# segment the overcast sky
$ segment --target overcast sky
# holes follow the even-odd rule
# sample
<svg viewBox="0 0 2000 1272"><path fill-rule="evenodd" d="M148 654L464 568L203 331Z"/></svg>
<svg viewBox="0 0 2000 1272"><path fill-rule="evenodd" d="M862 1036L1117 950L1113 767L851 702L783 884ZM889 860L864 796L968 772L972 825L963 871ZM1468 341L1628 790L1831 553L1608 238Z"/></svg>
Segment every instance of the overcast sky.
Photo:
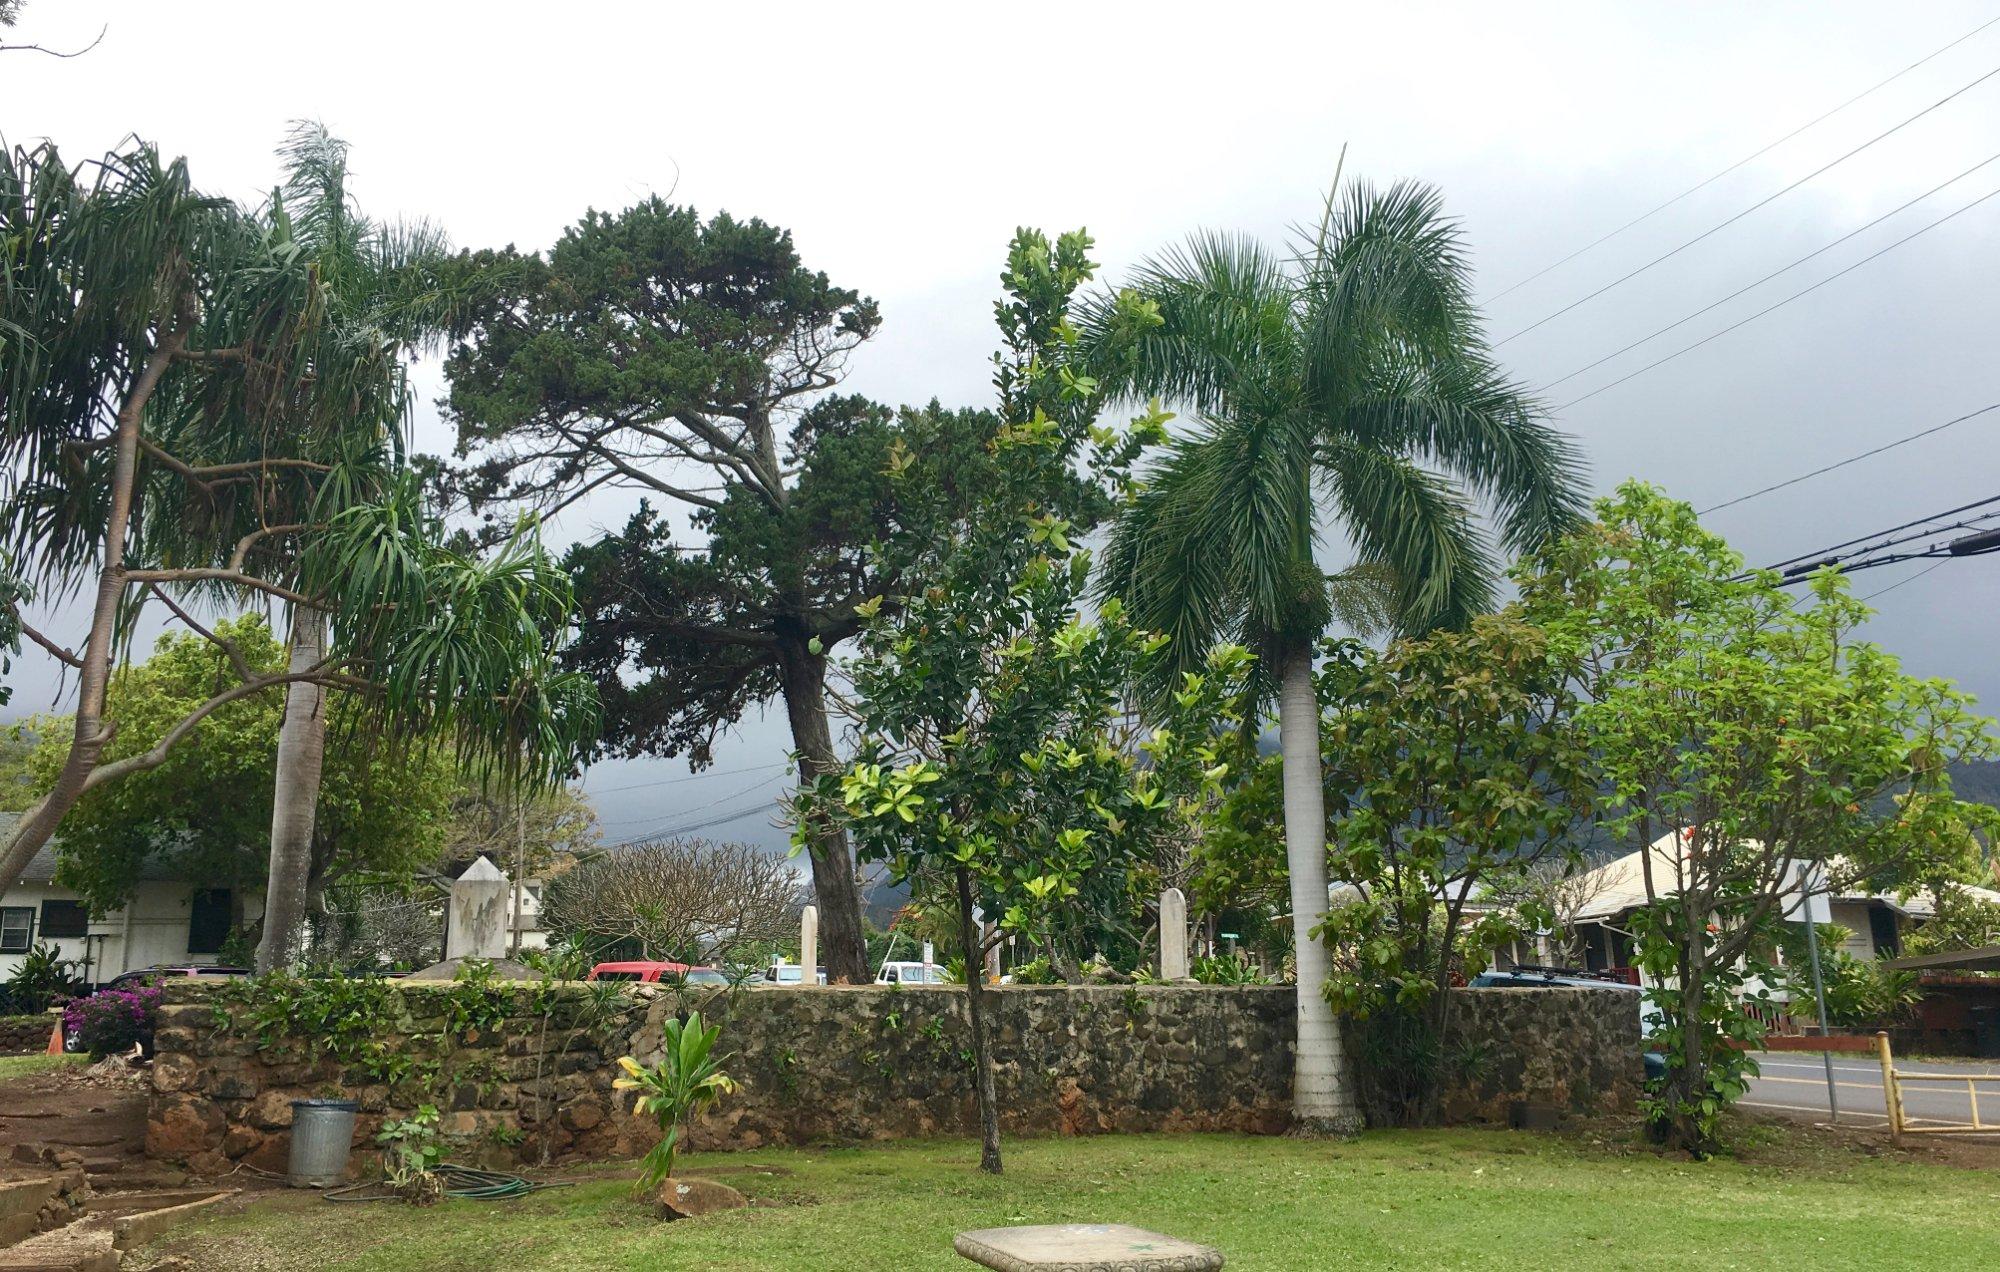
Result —
<svg viewBox="0 0 2000 1272"><path fill-rule="evenodd" d="M0 134L15 145L48 136L77 158L136 133L189 160L199 185L250 200L269 187L288 119L316 116L353 145L354 191L373 214L431 217L461 246L544 247L587 207L617 208L650 193L791 227L806 262L881 302L883 332L854 358L848 388L894 402L987 403L996 273L1014 227L1090 228L1107 278L1199 226L1277 237L1312 214L1344 142L1349 176L1435 182L1470 236L1495 339L1518 331L1720 223L2000 66L2000 25L1983 31L1609 242L1503 297L1497 293L1993 19L1992 6L1954 3L1141 5L507 3L29 0L13 40L77 48L107 27L102 44L82 59L0 54ZM1599 491L1637 474L1704 508L2000 400L1994 365L1997 197L1759 320L1554 415L1577 439ZM1500 349L1509 368L1544 386L1862 226L2000 151L2000 74L1696 245ZM2000 411L1877 458L1714 514L1710 521L1755 562L1773 561L1996 492ZM1859 574L1857 592L1889 588L1871 632L1919 673L1948 678L2000 705L1992 632L2000 557ZM601 764L587 776L611 838L624 839L754 807L780 783L787 737L777 712L719 750L714 772L691 780L680 761ZM1791 272L1546 394L1558 406L1792 294L2000 187L1997 161ZM626 502L607 499L556 527L567 540L622 521ZM12 709L49 709L54 677L30 657ZM784 837L756 814L703 832L776 844ZM442 451L450 439L426 408L418 443Z"/></svg>

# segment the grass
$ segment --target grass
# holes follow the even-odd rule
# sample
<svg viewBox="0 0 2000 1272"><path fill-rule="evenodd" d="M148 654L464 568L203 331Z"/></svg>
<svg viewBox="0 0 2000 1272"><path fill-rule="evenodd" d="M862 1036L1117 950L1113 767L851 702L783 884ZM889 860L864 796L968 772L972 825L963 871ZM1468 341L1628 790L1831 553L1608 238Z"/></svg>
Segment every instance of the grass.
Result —
<svg viewBox="0 0 2000 1272"><path fill-rule="evenodd" d="M79 1064L88 1058L81 1055L36 1055L0 1056L0 1081Z"/></svg>
<svg viewBox="0 0 2000 1272"><path fill-rule="evenodd" d="M2000 1184L1991 1172L1879 1158L1842 1146L1804 1148L1798 1133L1759 1128L1752 1158L1698 1164L1661 1157L1622 1143L1485 1131L1379 1132L1345 1144L1227 1136L1149 1136L1009 1141L1004 1177L979 1176L974 1145L955 1140L827 1150L774 1150L684 1158L683 1172L721 1178L753 1198L753 1209L665 1225L628 1195L628 1173L576 1174L577 1184L510 1203L449 1202L424 1210L388 1203L344 1206L293 1193L180 1229L165 1247L191 1265L215 1270L346 1268L398 1272L529 1272L534 1269L967 1269L950 1248L954 1232L978 1227L1085 1221L1125 1221L1222 1248L1232 1271L1352 1267L1411 1269L1578 1267L1630 1269L1733 1268L1991 1268L2000 1258L2000 1235L1991 1224Z"/></svg>

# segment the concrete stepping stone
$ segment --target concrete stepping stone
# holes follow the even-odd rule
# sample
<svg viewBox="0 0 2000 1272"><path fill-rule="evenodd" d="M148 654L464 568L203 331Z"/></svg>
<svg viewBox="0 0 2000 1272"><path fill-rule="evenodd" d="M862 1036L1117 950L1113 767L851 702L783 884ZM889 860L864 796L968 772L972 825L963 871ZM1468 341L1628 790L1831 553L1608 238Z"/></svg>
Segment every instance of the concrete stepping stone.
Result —
<svg viewBox="0 0 2000 1272"><path fill-rule="evenodd" d="M1217 1250L1124 1224L1066 1224L987 1229L957 1234L953 1247L962 1257L998 1272L1213 1272L1224 1267L1224 1255Z"/></svg>

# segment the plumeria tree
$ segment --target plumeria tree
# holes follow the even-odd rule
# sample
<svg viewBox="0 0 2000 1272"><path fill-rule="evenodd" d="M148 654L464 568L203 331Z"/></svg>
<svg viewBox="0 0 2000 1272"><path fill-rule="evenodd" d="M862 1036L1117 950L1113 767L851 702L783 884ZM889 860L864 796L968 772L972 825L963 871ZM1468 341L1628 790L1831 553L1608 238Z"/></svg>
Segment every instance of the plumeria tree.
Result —
<svg viewBox="0 0 2000 1272"><path fill-rule="evenodd" d="M1040 942L1080 908L1126 904L1126 880L1201 807L1226 772L1218 748L1250 660L1238 648L1219 649L1187 673L1137 746L1122 745L1131 688L1163 657L1166 639L1137 625L1119 602L1084 612L1091 557L1070 539L1074 526L1050 506L1080 467L1107 488L1125 487L1131 458L1165 423L1157 410L1121 430L1097 424L1098 389L1072 356L1071 295L1090 276L1089 239L1077 232L1054 241L1024 230L1012 244L998 313L1005 343L996 374L1004 422L991 439L995 477L975 513L942 535L930 586L869 626L850 670L856 689L857 755L844 773L807 789L808 811L831 809L852 829L862 859L886 861L898 878L937 882L950 892L967 986L984 1170L1001 1168L986 954L1009 935ZM1154 318L1134 297L1120 320L1139 330Z"/></svg>

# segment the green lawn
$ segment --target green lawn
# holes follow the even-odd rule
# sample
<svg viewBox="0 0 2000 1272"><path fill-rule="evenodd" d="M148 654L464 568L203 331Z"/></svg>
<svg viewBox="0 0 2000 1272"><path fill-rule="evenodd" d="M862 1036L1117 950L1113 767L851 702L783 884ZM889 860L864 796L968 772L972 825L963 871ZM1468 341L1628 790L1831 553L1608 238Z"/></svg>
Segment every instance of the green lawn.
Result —
<svg viewBox="0 0 2000 1272"><path fill-rule="evenodd" d="M531 1269L841 1269L963 1269L950 1244L956 1230L1009 1224L1126 1221L1223 1248L1232 1270L1324 1268L1815 1268L1990 1268L2000 1261L2000 1177L1989 1171L1881 1160L1842 1148L1804 1153L1781 1141L1768 1161L1675 1162L1624 1145L1500 1132L1383 1132L1342 1144L1224 1136L1120 1137L1009 1142L1005 1177L980 1177L973 1145L947 1141L819 1151L773 1150L687 1159L687 1170L723 1179L760 1202L755 1208L697 1221L657 1224L616 1176L579 1176L580 1184L511 1203L450 1202L428 1210L393 1204L340 1205L293 1193L181 1229L164 1246L193 1266L217 1269L337 1267L425 1272L527 1272Z"/></svg>
<svg viewBox="0 0 2000 1272"><path fill-rule="evenodd" d="M53 1055L0 1056L0 1081L80 1063L88 1058L81 1055Z"/></svg>

